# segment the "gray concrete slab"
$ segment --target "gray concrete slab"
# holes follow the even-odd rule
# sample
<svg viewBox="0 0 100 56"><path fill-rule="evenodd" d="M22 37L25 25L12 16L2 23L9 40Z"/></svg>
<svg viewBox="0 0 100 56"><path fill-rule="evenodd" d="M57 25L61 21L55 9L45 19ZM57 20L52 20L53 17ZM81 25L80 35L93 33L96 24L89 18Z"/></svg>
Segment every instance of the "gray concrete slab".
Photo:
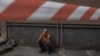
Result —
<svg viewBox="0 0 100 56"><path fill-rule="evenodd" d="M39 49L40 48L27 47L18 47L14 48L12 51L5 53L7 54L0 55L0 56L58 56L58 54L59 53L55 52L50 55L47 54L47 52L45 53L41 53L43 54L38 53ZM100 56L100 51L90 50L66 50L64 54L66 55L64 56Z"/></svg>

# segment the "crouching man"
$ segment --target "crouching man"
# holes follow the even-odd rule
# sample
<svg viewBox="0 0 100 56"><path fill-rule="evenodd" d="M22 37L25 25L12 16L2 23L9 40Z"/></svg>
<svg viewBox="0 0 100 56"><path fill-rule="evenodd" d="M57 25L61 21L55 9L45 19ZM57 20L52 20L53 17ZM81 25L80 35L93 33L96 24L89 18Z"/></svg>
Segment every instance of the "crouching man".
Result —
<svg viewBox="0 0 100 56"><path fill-rule="evenodd" d="M39 37L38 42L39 46L41 50L39 53L42 53L48 51L48 54L51 54L51 38L50 34L49 34L47 29L43 29L43 30Z"/></svg>

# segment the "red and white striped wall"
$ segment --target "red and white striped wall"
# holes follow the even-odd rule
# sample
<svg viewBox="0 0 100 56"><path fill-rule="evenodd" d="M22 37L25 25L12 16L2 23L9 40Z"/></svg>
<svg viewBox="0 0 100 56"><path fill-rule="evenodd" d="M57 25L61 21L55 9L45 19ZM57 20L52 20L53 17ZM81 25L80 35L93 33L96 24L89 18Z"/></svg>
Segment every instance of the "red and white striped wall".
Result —
<svg viewBox="0 0 100 56"><path fill-rule="evenodd" d="M85 6L81 6L69 4L55 2L51 1L41 0L0 0L0 21L3 20L15 20L13 21L17 20L22 21L20 20L25 21L40 20L100 20L99 17L100 19L100 9L98 8L94 8Z"/></svg>

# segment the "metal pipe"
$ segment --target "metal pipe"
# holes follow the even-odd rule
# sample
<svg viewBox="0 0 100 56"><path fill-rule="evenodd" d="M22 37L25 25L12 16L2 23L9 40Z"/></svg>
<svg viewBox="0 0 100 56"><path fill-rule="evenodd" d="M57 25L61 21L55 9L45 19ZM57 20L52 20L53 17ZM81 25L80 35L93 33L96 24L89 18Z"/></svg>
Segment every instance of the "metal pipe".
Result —
<svg viewBox="0 0 100 56"><path fill-rule="evenodd" d="M59 46L59 19L57 22L57 41L56 39L57 43L57 46Z"/></svg>
<svg viewBox="0 0 100 56"><path fill-rule="evenodd" d="M61 41L60 39L60 44L62 47L62 22L60 22L60 31L61 29L60 33Z"/></svg>

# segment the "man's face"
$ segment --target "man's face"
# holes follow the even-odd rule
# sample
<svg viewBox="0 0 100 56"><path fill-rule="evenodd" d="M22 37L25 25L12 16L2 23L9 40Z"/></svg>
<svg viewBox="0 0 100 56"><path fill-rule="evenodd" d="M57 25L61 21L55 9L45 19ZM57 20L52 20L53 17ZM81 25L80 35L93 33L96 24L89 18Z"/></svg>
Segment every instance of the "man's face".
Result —
<svg viewBox="0 0 100 56"><path fill-rule="evenodd" d="M48 32L47 28L46 30L45 28L43 31L44 34L47 34Z"/></svg>
<svg viewBox="0 0 100 56"><path fill-rule="evenodd" d="M47 31L43 31L44 34L47 34Z"/></svg>

